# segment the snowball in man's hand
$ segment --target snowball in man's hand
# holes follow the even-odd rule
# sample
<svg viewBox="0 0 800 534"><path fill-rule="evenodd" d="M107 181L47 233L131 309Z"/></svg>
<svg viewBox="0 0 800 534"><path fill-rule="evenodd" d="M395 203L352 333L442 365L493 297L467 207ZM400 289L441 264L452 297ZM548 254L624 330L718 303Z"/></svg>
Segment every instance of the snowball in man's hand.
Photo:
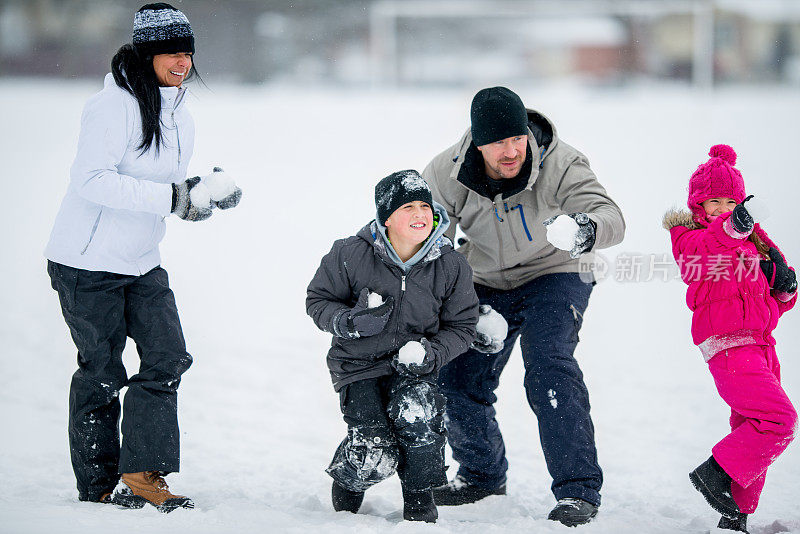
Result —
<svg viewBox="0 0 800 534"><path fill-rule="evenodd" d="M508 324L502 315L492 308L488 314L480 314L476 328L477 332L487 335L493 341L502 341L506 339L508 332Z"/></svg>
<svg viewBox="0 0 800 534"><path fill-rule="evenodd" d="M425 348L419 341L408 341L398 352L398 362L407 365L419 365L424 362L425 354Z"/></svg>
<svg viewBox="0 0 800 534"><path fill-rule="evenodd" d="M383 305L384 301L383 297L379 294L374 292L370 292L367 300L368 308L374 308Z"/></svg>
<svg viewBox="0 0 800 534"><path fill-rule="evenodd" d="M201 181L190 190L189 194L192 204L200 208L206 208L210 206L211 200L211 195L208 187Z"/></svg>
<svg viewBox="0 0 800 534"><path fill-rule="evenodd" d="M224 171L215 171L202 178L202 183L206 185L210 193L211 199L219 201L234 193L236 186L234 180L227 175Z"/></svg>
<svg viewBox="0 0 800 534"><path fill-rule="evenodd" d="M579 230L579 226L575 220L567 215L561 214L553 222L546 227L547 235L547 240L556 248L567 251L571 250L575 245L576 236Z"/></svg>

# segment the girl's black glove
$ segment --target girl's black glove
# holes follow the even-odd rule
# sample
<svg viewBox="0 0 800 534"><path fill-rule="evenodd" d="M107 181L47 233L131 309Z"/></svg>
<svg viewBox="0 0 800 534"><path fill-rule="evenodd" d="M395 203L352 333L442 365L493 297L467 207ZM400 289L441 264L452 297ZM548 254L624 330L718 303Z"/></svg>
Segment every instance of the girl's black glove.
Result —
<svg viewBox="0 0 800 534"><path fill-rule="evenodd" d="M791 294L797 290L797 281L795 272L788 267L780 253L775 247L770 247L768 254L771 260L760 260L760 266L765 275L770 282L770 287L775 290Z"/></svg>
<svg viewBox="0 0 800 534"><path fill-rule="evenodd" d="M736 205L732 211L730 218L730 221L734 229L741 234L749 234L753 229L755 222L753 216L749 213L745 204L753 198L753 194L745 198L740 204Z"/></svg>

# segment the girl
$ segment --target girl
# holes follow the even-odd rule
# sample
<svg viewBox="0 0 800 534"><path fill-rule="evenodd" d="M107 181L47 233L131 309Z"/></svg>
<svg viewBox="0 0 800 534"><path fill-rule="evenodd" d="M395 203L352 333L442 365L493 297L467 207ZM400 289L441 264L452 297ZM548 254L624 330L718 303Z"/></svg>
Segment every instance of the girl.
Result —
<svg viewBox="0 0 800 534"><path fill-rule="evenodd" d="M478 319L478 301L472 284L472 269L444 235L450 221L443 207L433 202L430 189L416 170L400 171L381 180L375 188L377 218L350 238L336 241L308 286L306 310L319 328L334 335L327 359L335 390L340 394L340 404L348 430L327 471L333 479L332 496L334 510L358 512L366 489L399 471L404 501L404 519L434 523L438 516L431 488L444 483L443 449L445 441L443 416L444 398L437 389L436 377L441 367L466 350L473 340Z"/></svg>
<svg viewBox="0 0 800 534"><path fill-rule="evenodd" d="M721 397L731 408L731 432L712 448L712 456L690 474L691 482L713 508L722 514L718 528L746 532L747 514L755 512L768 467L791 442L798 415L780 384L780 369L772 333L780 316L795 305L797 297L797 284L794 271L788 267L781 252L757 223L764 211L758 202L746 196L741 173L735 168L736 154L728 145L716 145L711 148L709 161L699 166L690 179L688 206L692 212L670 212L665 215L664 227L670 231L674 254L684 280L688 285L687 304L693 312L692 337L707 363Z"/></svg>
<svg viewBox="0 0 800 534"><path fill-rule="evenodd" d="M201 178L186 179L187 166L193 152L194 124L186 108L184 81L196 72L193 64L194 36L186 15L165 3L145 5L135 14L132 43L122 46L112 60L112 73L106 75L104 89L89 100L83 110L77 154L71 169L71 179L45 251L52 286L58 293L62 311L78 350L78 369L72 377L69 401L69 444L80 501L109 502L138 509L148 503L166 512L178 507L193 508L191 498L171 494L162 476L179 470L179 436L177 416L177 392L180 378L193 362L186 348L175 301L165 270L161 268L158 244L165 233L165 217L172 213L186 220L199 221L211 216L210 182L194 190ZM140 372L128 379L121 357L128 336L135 340L141 363ZM241 195L240 189L217 206L232 207ZM128 386L123 409L118 398L121 387ZM121 409L123 442L120 447L118 425Z"/></svg>

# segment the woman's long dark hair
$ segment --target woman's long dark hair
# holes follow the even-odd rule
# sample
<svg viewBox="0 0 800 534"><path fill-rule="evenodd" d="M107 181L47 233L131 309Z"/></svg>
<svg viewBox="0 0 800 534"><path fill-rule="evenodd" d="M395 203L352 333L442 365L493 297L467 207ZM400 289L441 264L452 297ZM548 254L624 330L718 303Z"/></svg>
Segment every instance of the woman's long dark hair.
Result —
<svg viewBox="0 0 800 534"><path fill-rule="evenodd" d="M142 124L142 140L137 149L143 153L147 151L154 145L157 153L163 141L160 117L161 109L161 97L158 81L153 66L153 55L140 55L137 49L131 44L124 44L113 57L111 66L114 79L118 86L130 93L138 101ZM186 80L199 76L192 61L192 66L187 76Z"/></svg>

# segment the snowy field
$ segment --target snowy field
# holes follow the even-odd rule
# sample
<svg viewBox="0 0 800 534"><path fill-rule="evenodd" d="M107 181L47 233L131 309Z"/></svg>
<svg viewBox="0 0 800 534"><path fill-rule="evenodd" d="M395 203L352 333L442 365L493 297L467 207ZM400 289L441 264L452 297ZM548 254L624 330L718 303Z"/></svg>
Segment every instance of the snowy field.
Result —
<svg viewBox="0 0 800 534"><path fill-rule="evenodd" d="M194 365L184 377L179 396L183 470L167 479L174 491L192 496L198 508L161 515L153 507L135 511L78 502L67 447L67 393L76 354L48 279L42 252L68 179L83 102L101 85L88 83L0 81L0 151L3 253L0 287L0 481L0 532L98 533L144 531L199 534L224 532L437 533L565 532L567 528L545 519L554 502L537 434L536 420L525 401L520 354L513 355L499 389L498 416L506 441L510 465L508 495L457 508L441 507L437 525L403 523L399 480L395 477L369 490L360 514L334 513L329 501L330 479L323 471L345 430L324 362L329 339L304 313L305 286L334 239L352 234L373 216L373 184L393 170L424 167L434 155L457 140L467 125L471 91L393 92L317 91L199 87L190 105L197 124L197 140L190 172L203 175L221 163L245 191L239 208L196 224L171 218L162 248L163 265L169 271ZM713 531L718 518L689 484L687 473L709 455L710 448L726 431L728 413L690 336L684 285L673 277L663 282L660 271L648 282L650 257L658 264L669 251L668 235L659 224L666 208L684 205L688 178L713 144L724 142L735 147L748 189L769 203L773 214L765 227L796 267L800 262L797 211L800 98L789 90L728 90L702 94L679 88L641 88L621 91L516 87L526 103L551 117L563 139L582 150L626 217L629 229L624 243L603 253L610 263L610 277L597 286L590 302L577 353L590 391L600 459L605 475L602 506L596 521L580 530L589 533L700 533ZM800 532L800 443L795 442L772 466L751 533ZM785 316L776 333L785 386L796 406L800 404L800 309ZM138 365L131 342L124 355L131 375ZM639 281L628 266L643 260Z"/></svg>

